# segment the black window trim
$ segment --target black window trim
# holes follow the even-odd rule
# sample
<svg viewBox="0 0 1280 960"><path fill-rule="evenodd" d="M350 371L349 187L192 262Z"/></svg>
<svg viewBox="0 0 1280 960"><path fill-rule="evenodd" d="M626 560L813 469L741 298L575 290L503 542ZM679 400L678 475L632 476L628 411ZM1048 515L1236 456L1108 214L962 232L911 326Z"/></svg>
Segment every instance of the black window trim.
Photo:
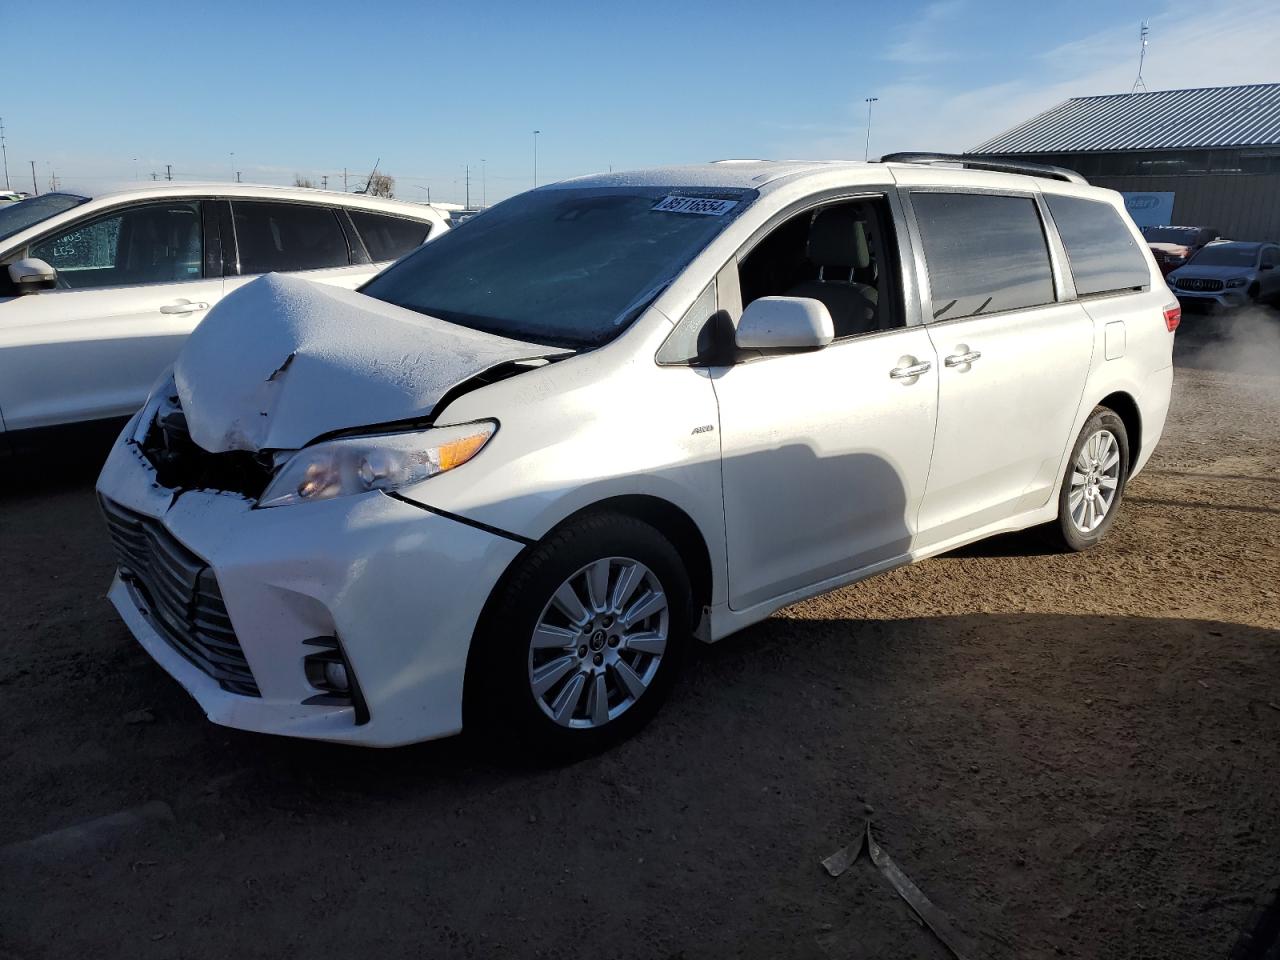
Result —
<svg viewBox="0 0 1280 960"><path fill-rule="evenodd" d="M265 276L266 272L242 273L239 239L234 220L234 207L236 202L247 203L262 203L301 206L326 210L335 218L344 237L347 249L347 264L309 268L302 270L281 271L290 274L308 274L323 270L343 269L347 267L367 265L356 262L350 235L347 234L346 217L341 206L308 200L299 200L291 198L230 195L220 198L226 202L227 218L234 241L235 255L225 261L224 276L249 277Z"/></svg>
<svg viewBox="0 0 1280 960"><path fill-rule="evenodd" d="M1062 241L1050 216L1042 193L1038 190L997 188L959 183L945 184L905 184L898 187L913 251L922 322L928 327L1008 314L1047 310L1078 299ZM931 315L932 293L918 220L910 195L920 193L989 195L1032 200L1038 213L1049 257L1055 299L1047 303L967 315L935 319Z"/></svg>
<svg viewBox="0 0 1280 960"><path fill-rule="evenodd" d="M206 195L183 195L148 199L134 198L85 212L84 216L50 228L30 239L21 247L10 250L3 262L10 263L28 256L32 247L69 231L82 228L129 209L168 203L195 203L199 205L202 222L207 218L207 202L216 198ZM203 275L186 279L159 281L151 283L117 284L75 288L54 288L41 291L39 295L85 293L109 290L122 290L195 283L218 278L208 273L208 249L202 249L201 269ZM208 225L203 223L201 236L202 248L207 243Z"/></svg>

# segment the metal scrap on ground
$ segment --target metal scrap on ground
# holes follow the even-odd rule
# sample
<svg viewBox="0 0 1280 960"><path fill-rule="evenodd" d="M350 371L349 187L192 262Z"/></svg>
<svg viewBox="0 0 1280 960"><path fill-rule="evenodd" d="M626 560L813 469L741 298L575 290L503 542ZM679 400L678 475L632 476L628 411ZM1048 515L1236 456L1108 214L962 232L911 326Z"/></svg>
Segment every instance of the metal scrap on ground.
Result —
<svg viewBox="0 0 1280 960"><path fill-rule="evenodd" d="M957 931L947 916L932 904L913 882L902 872L883 849L876 842L871 831L871 824L868 819L857 842L842 848L822 860L823 866L832 877L838 877L856 862L865 849L871 861L918 917L958 960L971 960L975 957L967 943L967 939Z"/></svg>

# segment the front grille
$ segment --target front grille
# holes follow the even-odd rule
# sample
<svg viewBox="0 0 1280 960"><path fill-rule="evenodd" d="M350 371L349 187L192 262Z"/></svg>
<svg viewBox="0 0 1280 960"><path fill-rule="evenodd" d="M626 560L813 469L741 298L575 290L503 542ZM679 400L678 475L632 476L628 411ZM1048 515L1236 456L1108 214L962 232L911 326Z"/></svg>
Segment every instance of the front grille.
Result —
<svg viewBox="0 0 1280 960"><path fill-rule="evenodd" d="M1205 292L1216 292L1224 289L1224 281L1216 279L1194 278L1180 278L1178 281L1178 287L1185 290Z"/></svg>
<svg viewBox="0 0 1280 960"><path fill-rule="evenodd" d="M247 451L208 452L196 444L190 435L184 414L175 395L159 409L141 444L142 451L156 470L158 482L165 488L187 490L198 489L233 492L254 500L261 496L273 475L269 458Z"/></svg>
<svg viewBox="0 0 1280 960"><path fill-rule="evenodd" d="M159 634L176 650L218 683L227 692L248 696L260 696L260 692L233 629L214 574L207 564L177 541L158 521L141 515L101 497L101 506L118 555L121 576L141 595L147 606L146 612Z"/></svg>

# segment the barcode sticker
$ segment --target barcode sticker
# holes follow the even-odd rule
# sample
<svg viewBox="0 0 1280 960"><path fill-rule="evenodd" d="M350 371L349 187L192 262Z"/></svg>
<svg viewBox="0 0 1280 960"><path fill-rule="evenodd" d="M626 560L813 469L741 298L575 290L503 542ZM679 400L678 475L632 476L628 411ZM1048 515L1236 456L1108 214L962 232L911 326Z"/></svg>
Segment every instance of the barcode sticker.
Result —
<svg viewBox="0 0 1280 960"><path fill-rule="evenodd" d="M657 203L651 210L655 211L720 216L736 205L736 201L716 199L675 196L667 196Z"/></svg>

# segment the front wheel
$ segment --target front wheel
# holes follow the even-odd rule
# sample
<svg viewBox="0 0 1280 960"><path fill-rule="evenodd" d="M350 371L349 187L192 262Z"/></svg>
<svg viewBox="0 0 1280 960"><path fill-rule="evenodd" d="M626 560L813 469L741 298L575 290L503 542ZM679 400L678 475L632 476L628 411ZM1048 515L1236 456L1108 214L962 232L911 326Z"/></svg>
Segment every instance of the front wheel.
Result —
<svg viewBox="0 0 1280 960"><path fill-rule="evenodd" d="M1103 538L1113 523L1121 505L1130 462L1129 443L1124 421L1107 407L1097 407L1083 427L1072 449L1061 487L1057 520L1048 527L1053 539L1069 550L1081 551L1091 548Z"/></svg>
<svg viewBox="0 0 1280 960"><path fill-rule="evenodd" d="M601 512L556 531L520 558L499 586L477 630L468 666L464 724L480 732L507 755L531 755L540 760L565 761L588 755L635 732L656 712L673 682L692 627L692 594L688 576L674 546L653 526L629 516Z"/></svg>

